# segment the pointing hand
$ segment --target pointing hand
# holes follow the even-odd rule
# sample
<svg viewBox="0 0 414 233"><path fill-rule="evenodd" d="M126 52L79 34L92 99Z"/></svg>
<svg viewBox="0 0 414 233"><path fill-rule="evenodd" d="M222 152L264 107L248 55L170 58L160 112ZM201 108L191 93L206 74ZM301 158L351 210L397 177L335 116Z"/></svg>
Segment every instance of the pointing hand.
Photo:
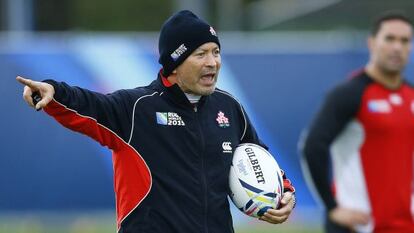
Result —
<svg viewBox="0 0 414 233"><path fill-rule="evenodd" d="M27 103L29 106L33 107L37 110L39 110L46 106L53 98L55 91L53 86L47 83L43 82L34 81L30 79L26 79L20 76L16 76L16 80L24 85L23 98ZM33 103L34 98L40 98L34 101Z"/></svg>

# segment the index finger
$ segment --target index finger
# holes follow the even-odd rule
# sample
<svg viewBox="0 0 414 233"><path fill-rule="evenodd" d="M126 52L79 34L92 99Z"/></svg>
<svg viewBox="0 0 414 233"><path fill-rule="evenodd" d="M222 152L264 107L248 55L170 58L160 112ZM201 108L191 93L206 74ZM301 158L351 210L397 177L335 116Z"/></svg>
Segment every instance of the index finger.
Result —
<svg viewBox="0 0 414 233"><path fill-rule="evenodd" d="M34 81L30 79L26 79L20 76L18 76L17 75L16 80L22 84L29 86L31 88L36 88L35 82Z"/></svg>
<svg viewBox="0 0 414 233"><path fill-rule="evenodd" d="M275 209L269 208L265 214L267 213L274 216L283 216L288 215L292 212L292 208L288 205L285 205L278 209Z"/></svg>
<svg viewBox="0 0 414 233"><path fill-rule="evenodd" d="M287 220L289 216L290 213L288 212L283 211L279 210L269 209L265 212L263 216L261 216L261 220L263 220L267 221L271 223L281 223Z"/></svg>

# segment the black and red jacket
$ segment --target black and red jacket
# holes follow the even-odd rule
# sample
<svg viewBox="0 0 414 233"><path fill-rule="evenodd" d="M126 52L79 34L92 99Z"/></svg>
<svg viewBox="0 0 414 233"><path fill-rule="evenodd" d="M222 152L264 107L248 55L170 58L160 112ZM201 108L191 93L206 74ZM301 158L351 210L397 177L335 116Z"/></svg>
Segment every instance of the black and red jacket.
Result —
<svg viewBox="0 0 414 233"><path fill-rule="evenodd" d="M232 158L232 151L239 143L246 142L262 144L241 105L228 93L217 89L210 95L201 98L196 109L190 103L185 95L177 85L166 86L162 81L162 76L148 86L125 90L121 90L105 95L51 80L44 80L55 87L54 99L44 110L67 128L89 136L113 151L114 176L116 199L118 233L125 233L174 233L196 232L225 233L233 232L232 220L227 196L228 192L228 176ZM290 183L286 181L286 190L293 190Z"/></svg>
<svg viewBox="0 0 414 233"><path fill-rule="evenodd" d="M308 181L316 188L317 193L328 211L338 206L344 208L358 210L370 214L370 220L368 224L355 226L355 232L373 232L377 233L392 232L414 232L414 198L413 194L414 144L414 86L404 81L395 89L389 89L377 82L363 70L350 79L338 85L330 91L310 127L302 148L304 165L309 169Z"/></svg>

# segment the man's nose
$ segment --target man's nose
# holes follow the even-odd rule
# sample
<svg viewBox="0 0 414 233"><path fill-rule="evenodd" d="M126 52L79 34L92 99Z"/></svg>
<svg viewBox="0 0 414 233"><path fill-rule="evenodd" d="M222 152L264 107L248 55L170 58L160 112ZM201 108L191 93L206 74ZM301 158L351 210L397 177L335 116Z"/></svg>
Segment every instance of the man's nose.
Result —
<svg viewBox="0 0 414 233"><path fill-rule="evenodd" d="M217 63L215 56L212 54L208 54L206 58L206 66L214 67L218 64Z"/></svg>

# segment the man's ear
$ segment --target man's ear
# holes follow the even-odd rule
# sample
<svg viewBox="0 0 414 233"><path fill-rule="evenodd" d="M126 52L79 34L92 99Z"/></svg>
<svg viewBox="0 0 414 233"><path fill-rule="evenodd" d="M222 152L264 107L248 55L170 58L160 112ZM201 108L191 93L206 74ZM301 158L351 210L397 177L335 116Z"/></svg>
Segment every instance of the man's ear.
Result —
<svg viewBox="0 0 414 233"><path fill-rule="evenodd" d="M177 72L175 68L167 78L169 82L173 84L177 83Z"/></svg>
<svg viewBox="0 0 414 233"><path fill-rule="evenodd" d="M367 46L369 50L370 51L374 50L373 49L375 37L371 36L370 35L367 39Z"/></svg>

